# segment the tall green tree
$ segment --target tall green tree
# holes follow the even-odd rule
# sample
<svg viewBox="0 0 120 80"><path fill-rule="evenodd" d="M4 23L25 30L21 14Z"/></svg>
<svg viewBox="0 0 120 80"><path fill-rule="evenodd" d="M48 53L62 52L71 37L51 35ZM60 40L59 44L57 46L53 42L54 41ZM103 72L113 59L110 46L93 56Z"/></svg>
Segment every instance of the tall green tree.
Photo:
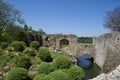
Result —
<svg viewBox="0 0 120 80"><path fill-rule="evenodd" d="M112 10L107 12L106 13L104 25L104 27L108 28L112 31L120 31L120 7L117 7Z"/></svg>
<svg viewBox="0 0 120 80"><path fill-rule="evenodd" d="M2 32L3 28L7 27L11 24L14 24L16 23L19 24L17 23L22 24L24 23L24 21L21 17L21 15L20 11L12 6L11 4L7 3L6 3L2 0L0 0L0 34Z"/></svg>

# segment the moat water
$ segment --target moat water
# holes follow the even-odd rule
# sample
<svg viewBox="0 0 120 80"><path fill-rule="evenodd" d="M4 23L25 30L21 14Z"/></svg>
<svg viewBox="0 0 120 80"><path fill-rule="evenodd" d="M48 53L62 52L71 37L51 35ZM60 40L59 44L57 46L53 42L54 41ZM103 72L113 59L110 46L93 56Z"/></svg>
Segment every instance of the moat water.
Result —
<svg viewBox="0 0 120 80"><path fill-rule="evenodd" d="M91 63L91 57L87 54L85 54L83 55L79 57L78 57L77 61L78 60L77 62L78 66L82 67L85 73L85 77L84 80L92 79L93 78L99 75L100 73L100 69L97 64L96 64L92 61Z"/></svg>

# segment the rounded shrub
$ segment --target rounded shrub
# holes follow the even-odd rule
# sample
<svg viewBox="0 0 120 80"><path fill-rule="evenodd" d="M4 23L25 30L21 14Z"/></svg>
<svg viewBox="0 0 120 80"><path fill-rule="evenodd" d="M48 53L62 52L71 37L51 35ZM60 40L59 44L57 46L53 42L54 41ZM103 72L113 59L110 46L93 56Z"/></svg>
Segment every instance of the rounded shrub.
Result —
<svg viewBox="0 0 120 80"><path fill-rule="evenodd" d="M65 56L60 55L62 56L58 56L55 60L55 64L58 69L66 69L70 68L71 64L72 66L72 61L67 57Z"/></svg>
<svg viewBox="0 0 120 80"><path fill-rule="evenodd" d="M9 46L8 49L7 47L8 52L12 52L13 50L13 48Z"/></svg>
<svg viewBox="0 0 120 80"><path fill-rule="evenodd" d="M52 80L68 80L68 77L66 73L61 71L62 70L58 70L53 72L52 72L48 75L50 76L54 79Z"/></svg>
<svg viewBox="0 0 120 80"><path fill-rule="evenodd" d="M16 63L16 66L21 67L26 69L30 69L28 68L32 65L31 60L29 57L23 56L21 57L20 57Z"/></svg>
<svg viewBox="0 0 120 80"><path fill-rule="evenodd" d="M82 70L83 69L77 66L73 66L68 70L68 74L69 80L83 80L83 79L85 75L84 76L84 71Z"/></svg>
<svg viewBox="0 0 120 80"><path fill-rule="evenodd" d="M34 49L28 49L30 50L25 50L27 51L23 52L29 56L36 56L35 51Z"/></svg>
<svg viewBox="0 0 120 80"><path fill-rule="evenodd" d="M5 80L31 80L26 69L22 68L13 68L13 69L9 71L7 76Z"/></svg>
<svg viewBox="0 0 120 80"><path fill-rule="evenodd" d="M1 49L3 49L3 50L7 48L9 45L7 42L2 42L1 45Z"/></svg>
<svg viewBox="0 0 120 80"><path fill-rule="evenodd" d="M15 49L13 50L18 51L22 52L25 48L25 42L15 41L14 40L11 44L11 46Z"/></svg>
<svg viewBox="0 0 120 80"><path fill-rule="evenodd" d="M45 75L43 79L44 80L53 80L53 78L49 75Z"/></svg>
<svg viewBox="0 0 120 80"><path fill-rule="evenodd" d="M33 41L30 43L30 47L35 48L33 49L38 49L39 47L39 42L37 41Z"/></svg>
<svg viewBox="0 0 120 80"><path fill-rule="evenodd" d="M38 53L38 58L39 56L42 61L51 62L52 60L51 55L49 50L45 48L40 48L39 52Z"/></svg>
<svg viewBox="0 0 120 80"><path fill-rule="evenodd" d="M45 75L46 74L40 74L36 76L35 76L33 80L43 80L43 79Z"/></svg>
<svg viewBox="0 0 120 80"><path fill-rule="evenodd" d="M38 74L40 75L35 76L33 80L53 80L51 76L43 74Z"/></svg>
<svg viewBox="0 0 120 80"><path fill-rule="evenodd" d="M53 65L50 63L42 62L44 63L41 63L38 67L38 73L41 74L49 74L49 73L54 71L55 69L54 65Z"/></svg>

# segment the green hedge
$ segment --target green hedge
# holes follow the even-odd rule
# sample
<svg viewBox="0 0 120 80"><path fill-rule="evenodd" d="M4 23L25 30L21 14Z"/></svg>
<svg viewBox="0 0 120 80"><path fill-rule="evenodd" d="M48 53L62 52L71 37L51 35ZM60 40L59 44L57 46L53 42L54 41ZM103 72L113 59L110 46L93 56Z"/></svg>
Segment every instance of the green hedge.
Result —
<svg viewBox="0 0 120 80"><path fill-rule="evenodd" d="M70 68L71 64L72 66L72 61L67 57L65 56L60 55L62 56L58 56L55 60L55 64L58 69L65 69Z"/></svg>
<svg viewBox="0 0 120 80"><path fill-rule="evenodd" d="M51 55L49 50L45 48L40 48L39 52L38 53L38 57L40 57L40 59L47 62L51 62L52 60Z"/></svg>
<svg viewBox="0 0 120 80"><path fill-rule="evenodd" d="M38 74L40 75L35 76L33 80L54 80L51 76L43 74Z"/></svg>
<svg viewBox="0 0 120 80"><path fill-rule="evenodd" d="M31 80L26 69L22 68L13 68L13 69L9 71L6 78L4 79L7 80Z"/></svg>
<svg viewBox="0 0 120 80"><path fill-rule="evenodd" d="M32 65L31 60L30 58L26 56L21 56L23 57L19 57L18 61L16 62L17 64L16 65L17 67L21 67L26 69L30 69L28 68Z"/></svg>
<svg viewBox="0 0 120 80"><path fill-rule="evenodd" d="M39 47L39 42L37 41L33 41L30 43L30 47L35 48L33 49L38 49Z"/></svg>
<svg viewBox="0 0 120 80"><path fill-rule="evenodd" d="M38 67L38 73L41 74L49 74L49 73L54 71L55 69L54 65L53 65L50 63L42 62L44 63L41 63Z"/></svg>
<svg viewBox="0 0 120 80"><path fill-rule="evenodd" d="M23 52L29 56L33 57L36 56L35 51L34 49L28 49L30 50L25 50L27 51Z"/></svg>
<svg viewBox="0 0 120 80"><path fill-rule="evenodd" d="M68 71L69 80L83 80L83 79L85 75L84 76L84 71L82 70L83 69L78 66L72 66Z"/></svg>
<svg viewBox="0 0 120 80"><path fill-rule="evenodd" d="M11 46L15 49L13 50L22 52L25 48L26 44L25 46L25 42L15 41L14 40L11 44Z"/></svg>
<svg viewBox="0 0 120 80"><path fill-rule="evenodd" d="M7 48L9 45L7 42L2 42L1 45L1 49L3 49L3 50Z"/></svg>
<svg viewBox="0 0 120 80"><path fill-rule="evenodd" d="M68 80L68 77L66 73L60 70L59 70L52 72L48 75L50 76L54 79L52 80Z"/></svg>

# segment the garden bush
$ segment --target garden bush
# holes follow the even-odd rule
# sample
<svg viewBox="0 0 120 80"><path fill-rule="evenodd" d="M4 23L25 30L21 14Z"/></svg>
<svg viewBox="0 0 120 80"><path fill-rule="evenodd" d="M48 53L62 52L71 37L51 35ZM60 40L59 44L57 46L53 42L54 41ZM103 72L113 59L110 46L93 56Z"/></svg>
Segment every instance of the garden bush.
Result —
<svg viewBox="0 0 120 80"><path fill-rule="evenodd" d="M22 56L21 58L20 56L16 63L17 68L18 67L21 67L26 69L30 69L28 68L32 65L31 60L30 58L26 56Z"/></svg>
<svg viewBox="0 0 120 80"><path fill-rule="evenodd" d="M60 55L62 56L58 56L55 60L55 64L58 69L66 69L70 68L71 64L72 66L72 61L67 57L65 56Z"/></svg>
<svg viewBox="0 0 120 80"><path fill-rule="evenodd" d="M41 63L38 67L38 73L41 74L49 74L49 73L54 71L55 69L54 65L53 65L50 63L42 62L44 63Z"/></svg>
<svg viewBox="0 0 120 80"><path fill-rule="evenodd" d="M48 75L50 76L54 79L52 80L68 80L68 77L66 73L61 71L62 70L58 70L53 72L52 72Z"/></svg>
<svg viewBox="0 0 120 80"><path fill-rule="evenodd" d="M13 48L9 46L10 47L7 47L8 52L12 52L13 50Z"/></svg>
<svg viewBox="0 0 120 80"><path fill-rule="evenodd" d="M35 51L34 49L28 49L30 50L25 50L27 51L23 52L29 56L36 56Z"/></svg>
<svg viewBox="0 0 120 80"><path fill-rule="evenodd" d="M43 74L38 74L40 75L35 76L33 80L53 80L51 76Z"/></svg>
<svg viewBox="0 0 120 80"><path fill-rule="evenodd" d="M53 78L49 75L45 75L43 78L43 80L53 80Z"/></svg>
<svg viewBox="0 0 120 80"><path fill-rule="evenodd" d="M11 44L11 46L15 49L13 50L22 52L25 48L26 44L25 46L25 42L15 41L14 40Z"/></svg>
<svg viewBox="0 0 120 80"><path fill-rule="evenodd" d="M39 42L37 41L33 41L30 43L30 47L35 48L33 49L38 49L39 47Z"/></svg>
<svg viewBox="0 0 120 80"><path fill-rule="evenodd" d="M36 76L35 76L33 80L43 80L44 76L46 75L44 74L40 74ZM49 80L49 79L48 78L48 80Z"/></svg>
<svg viewBox="0 0 120 80"><path fill-rule="evenodd" d="M13 68L13 69L9 71L5 80L31 80L26 69L22 68Z"/></svg>
<svg viewBox="0 0 120 80"><path fill-rule="evenodd" d="M52 60L51 55L49 50L45 48L40 48L39 52L38 53L38 58L39 56L42 61L51 62Z"/></svg>
<svg viewBox="0 0 120 80"><path fill-rule="evenodd" d="M9 45L7 42L2 42L1 45L1 49L3 49L3 50L7 48Z"/></svg>
<svg viewBox="0 0 120 80"><path fill-rule="evenodd" d="M83 69L78 66L72 66L68 71L69 80L83 80L83 79L85 75L84 76L84 71L82 70Z"/></svg>

